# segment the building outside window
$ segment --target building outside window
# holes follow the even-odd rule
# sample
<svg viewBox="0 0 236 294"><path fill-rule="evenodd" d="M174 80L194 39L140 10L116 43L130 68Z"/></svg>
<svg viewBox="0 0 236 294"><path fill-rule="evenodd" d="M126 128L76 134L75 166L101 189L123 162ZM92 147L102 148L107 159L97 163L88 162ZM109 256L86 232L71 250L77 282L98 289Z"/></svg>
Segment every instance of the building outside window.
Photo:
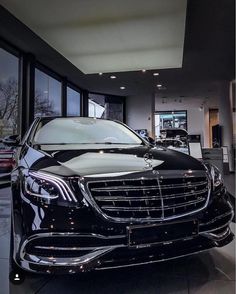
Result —
<svg viewBox="0 0 236 294"><path fill-rule="evenodd" d="M67 87L67 116L80 116L80 101L81 97L80 96L80 92L76 91L73 89L69 87Z"/></svg>
<svg viewBox="0 0 236 294"><path fill-rule="evenodd" d="M19 73L18 75L19 69L19 59L15 56L0 48L0 139L7 135L18 134L18 122L19 118L18 113L18 85Z"/></svg>
<svg viewBox="0 0 236 294"><path fill-rule="evenodd" d="M62 104L61 100L62 95L61 90L61 83L57 80L37 69L35 71L35 98L34 113L35 117L42 116L60 116L62 113Z"/></svg>
<svg viewBox="0 0 236 294"><path fill-rule="evenodd" d="M122 121L124 120L124 115L123 110L124 106L123 97L110 96L108 95L94 94L90 93L89 96L89 117L94 117L108 119Z"/></svg>
<svg viewBox="0 0 236 294"><path fill-rule="evenodd" d="M95 94L93 94L89 93L89 97L88 104L89 102L88 109L88 116L91 117L101 118L105 118L105 95Z"/></svg>

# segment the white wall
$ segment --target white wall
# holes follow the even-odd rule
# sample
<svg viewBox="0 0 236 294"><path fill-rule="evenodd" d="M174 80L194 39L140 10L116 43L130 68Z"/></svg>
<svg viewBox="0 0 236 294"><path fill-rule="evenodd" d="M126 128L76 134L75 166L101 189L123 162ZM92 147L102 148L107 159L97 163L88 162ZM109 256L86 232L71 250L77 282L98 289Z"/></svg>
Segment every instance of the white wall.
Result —
<svg viewBox="0 0 236 294"><path fill-rule="evenodd" d="M141 95L137 96L128 96L126 100L126 121L127 125L131 127L133 129L147 129L149 134L149 136L153 136L154 122L153 118L154 116L154 96L152 95Z"/></svg>
<svg viewBox="0 0 236 294"><path fill-rule="evenodd" d="M218 99L214 97L211 97L207 99L199 98L195 98L187 97L179 99L167 98L163 99L153 95L138 95L136 96L131 96L127 97L126 104L126 122L131 128L136 129L147 129L150 136L154 137L154 126L155 124L154 119L154 115L155 111L166 111L183 110L187 110L187 114L188 134L201 134L202 147L209 147L209 108L218 108ZM202 110L200 112L200 106L203 106Z"/></svg>

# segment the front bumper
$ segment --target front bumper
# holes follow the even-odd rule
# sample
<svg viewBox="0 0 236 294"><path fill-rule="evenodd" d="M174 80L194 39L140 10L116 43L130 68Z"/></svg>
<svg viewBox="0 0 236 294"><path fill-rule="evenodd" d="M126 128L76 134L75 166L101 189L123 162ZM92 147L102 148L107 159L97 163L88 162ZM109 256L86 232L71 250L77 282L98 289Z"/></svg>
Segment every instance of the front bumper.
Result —
<svg viewBox="0 0 236 294"><path fill-rule="evenodd" d="M90 219L87 214L86 226L82 221L87 212L78 211L70 210L75 212L77 216L81 219L80 228L76 228L74 222L74 218L71 227L67 229L61 220L61 213L58 214L57 208L48 210L41 211L41 216L47 214L54 224L53 230L47 221L44 225L41 221L40 227L36 225L36 219L40 217L36 213L35 206L33 209L35 214L34 219L24 225L28 225L27 233L21 229L21 237L15 232L15 242L14 259L19 266L28 271L44 273L56 273L60 274L82 272L92 270L97 270L138 265L157 262L193 254L213 248L225 246L233 240L234 236L229 227L234 214L231 204L225 197L219 197L210 203L208 207L199 213L188 217L184 217L182 220L190 220L197 219L199 223L199 231L198 235L174 241L163 242L156 244L147 244L129 248L126 230L128 224L120 224L101 222L98 217L91 212ZM95 227L91 226L94 222L98 222ZM28 203L26 205L32 208L32 204ZM59 218L57 223L56 215ZM18 229L20 220L18 219Z"/></svg>
<svg viewBox="0 0 236 294"><path fill-rule="evenodd" d="M83 272L91 270L101 270L115 268L132 266L158 262L177 258L197 253L216 247L221 247L226 245L232 241L234 236L227 225L224 228L206 233L200 233L198 237L171 242L161 243L163 244L145 246L145 247L130 248L125 244L110 245L104 246L82 248L70 247L71 252L77 251L78 256L70 257L43 256L24 253L24 247L22 247L22 256L21 267L30 271L45 273L69 274ZM63 236L59 233L52 233L47 236L42 234L37 236L34 236L26 242L28 243L36 238L40 238L44 239L48 237L59 238L77 238L82 239L82 235L76 235L64 234ZM49 247L45 250L53 250L54 254L58 250L68 250L68 248L59 247L61 248ZM110 239L103 236L93 236L95 238L100 239L104 237L106 240ZM86 235L91 239L92 236Z"/></svg>

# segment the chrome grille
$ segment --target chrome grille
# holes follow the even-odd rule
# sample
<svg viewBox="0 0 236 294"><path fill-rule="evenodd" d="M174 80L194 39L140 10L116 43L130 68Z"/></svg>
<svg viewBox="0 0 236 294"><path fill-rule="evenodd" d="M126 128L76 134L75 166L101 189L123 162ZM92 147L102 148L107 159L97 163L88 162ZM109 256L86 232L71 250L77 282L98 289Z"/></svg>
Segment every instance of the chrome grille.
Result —
<svg viewBox="0 0 236 294"><path fill-rule="evenodd" d="M205 176L181 177L175 177L171 178L167 177L134 179L92 181L88 182L87 186L91 195L102 212L107 216L112 218L127 219L169 219L196 212L205 207L208 200L208 193L209 189L208 182L208 178Z"/></svg>

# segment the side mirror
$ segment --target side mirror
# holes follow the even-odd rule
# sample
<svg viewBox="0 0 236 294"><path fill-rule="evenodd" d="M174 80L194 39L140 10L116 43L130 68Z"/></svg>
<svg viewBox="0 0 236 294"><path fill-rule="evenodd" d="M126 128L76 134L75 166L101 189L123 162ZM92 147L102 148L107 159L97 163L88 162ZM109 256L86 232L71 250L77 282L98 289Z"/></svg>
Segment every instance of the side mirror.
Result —
<svg viewBox="0 0 236 294"><path fill-rule="evenodd" d="M3 137L2 143L7 146L11 147L15 147L19 146L20 142L20 140L19 135L12 135L8 136L7 135L4 139Z"/></svg>
<svg viewBox="0 0 236 294"><path fill-rule="evenodd" d="M145 139L149 144L154 145L156 144L155 140L151 137L145 137Z"/></svg>

